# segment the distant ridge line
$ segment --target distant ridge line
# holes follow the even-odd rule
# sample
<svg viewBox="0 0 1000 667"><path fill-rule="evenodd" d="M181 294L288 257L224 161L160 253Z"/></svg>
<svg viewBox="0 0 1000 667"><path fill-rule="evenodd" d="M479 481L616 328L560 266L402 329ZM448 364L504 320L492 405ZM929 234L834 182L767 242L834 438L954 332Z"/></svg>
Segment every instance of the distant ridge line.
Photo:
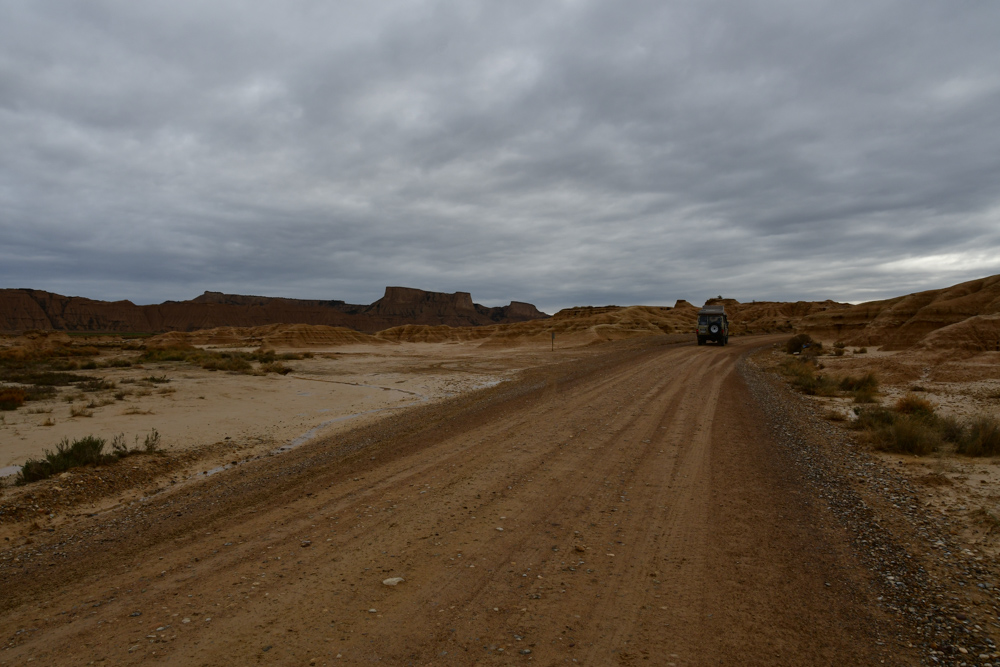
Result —
<svg viewBox="0 0 1000 667"><path fill-rule="evenodd" d="M406 324L444 325L458 327L513 323L548 317L531 304L515 301L503 307L488 307L474 303L469 292L443 293L390 285L382 298L369 305L351 304L341 300L309 300L249 295L238 295L207 291L193 299L185 301L167 301L159 304L137 305L128 300L110 302L56 294L40 290L17 288L0 289L0 331L12 333L38 329L72 332L157 333L172 331L192 331L226 326L247 327L275 324L309 324L347 327L362 332L371 333Z"/></svg>

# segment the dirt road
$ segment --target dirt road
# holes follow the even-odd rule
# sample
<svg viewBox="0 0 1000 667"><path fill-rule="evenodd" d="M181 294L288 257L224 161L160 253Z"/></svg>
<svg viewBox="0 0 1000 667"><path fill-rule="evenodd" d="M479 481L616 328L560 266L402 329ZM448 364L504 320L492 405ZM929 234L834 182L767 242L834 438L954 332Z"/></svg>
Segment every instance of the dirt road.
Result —
<svg viewBox="0 0 1000 667"><path fill-rule="evenodd" d="M69 522L1 560L0 664L132 664L223 665L395 664L774 665L912 664L918 660L903 648L882 646L888 622L873 599L866 572L851 556L850 537L815 497L782 447L740 360L760 339L736 339L726 348L645 340L612 346L569 363L526 372L520 380L401 415L343 436L239 467L118 510Z"/></svg>

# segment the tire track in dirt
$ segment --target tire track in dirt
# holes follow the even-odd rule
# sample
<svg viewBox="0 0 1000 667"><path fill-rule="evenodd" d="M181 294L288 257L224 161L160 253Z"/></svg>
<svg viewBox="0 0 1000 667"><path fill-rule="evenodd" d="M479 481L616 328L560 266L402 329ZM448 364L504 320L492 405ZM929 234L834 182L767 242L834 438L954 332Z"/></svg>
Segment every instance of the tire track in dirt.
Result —
<svg viewBox="0 0 1000 667"><path fill-rule="evenodd" d="M588 359L527 374L523 380L438 406L423 407L333 441L311 443L287 455L229 471L127 515L124 510L77 529L72 568L32 566L0 569L3 585L21 585L21 604L9 603L2 625L0 665L31 656L53 665L105 660L105 664L251 664L507 664L512 661L590 664L774 664L777 655L788 664L880 664L868 627L875 622L865 601L823 589L823 581L845 565L843 536L810 527L809 513L796 504L795 480L770 449L766 429L733 369L749 342L724 348L666 345L648 341L616 346ZM806 519L789 526L784 518L794 511ZM381 582L395 575L406 580L393 588Z"/></svg>

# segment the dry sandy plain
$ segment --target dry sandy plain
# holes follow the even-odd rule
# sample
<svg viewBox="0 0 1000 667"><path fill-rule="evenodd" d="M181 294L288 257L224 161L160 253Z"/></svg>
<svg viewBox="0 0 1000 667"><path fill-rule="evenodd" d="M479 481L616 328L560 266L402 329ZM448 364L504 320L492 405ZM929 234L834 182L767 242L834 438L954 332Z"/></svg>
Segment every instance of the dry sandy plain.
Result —
<svg viewBox="0 0 1000 667"><path fill-rule="evenodd" d="M292 362L289 375L236 375L174 362L96 371L132 393L73 418L65 398L6 412L0 430L0 464L17 464L66 436L160 433L166 450L0 492L0 665L44 664L311 665L362 664L420 665L997 664L997 505L1000 483L996 462L943 455L919 458L873 453L840 423L825 419L831 409L849 410L843 399L822 399L793 394L774 371L785 336L734 336L729 347L696 347L690 335L647 335L551 350L547 341L491 348L475 341L337 346ZM994 411L1000 391L999 360L982 356L950 361L874 351L823 360L832 373L876 368L887 401L920 383L943 411ZM103 402L91 394L71 405Z"/></svg>

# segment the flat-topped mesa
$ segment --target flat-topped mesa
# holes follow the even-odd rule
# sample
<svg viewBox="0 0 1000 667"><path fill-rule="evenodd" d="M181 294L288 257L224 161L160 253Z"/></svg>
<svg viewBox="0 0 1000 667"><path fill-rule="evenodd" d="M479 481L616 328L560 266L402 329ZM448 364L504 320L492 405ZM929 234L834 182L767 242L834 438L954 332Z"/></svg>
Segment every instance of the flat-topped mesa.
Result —
<svg viewBox="0 0 1000 667"><path fill-rule="evenodd" d="M438 293L403 287L388 287L383 298L370 305L349 304L341 300L311 300L206 292L192 300L139 306L128 301L106 302L27 289L0 289L0 331L16 332L34 329L72 331L111 332L144 332L191 331L221 327L254 327L272 324L307 324L345 327L368 333L408 324L463 326L478 326L519 322L548 317L529 304L512 302L510 306L490 308L475 304L468 292Z"/></svg>
<svg viewBox="0 0 1000 667"><path fill-rule="evenodd" d="M389 313L395 310L417 307L443 307L458 310L474 311L475 307L470 293L466 292L445 293L431 292L413 288L388 286L385 290L384 296L370 306L368 310L380 313Z"/></svg>
<svg viewBox="0 0 1000 667"><path fill-rule="evenodd" d="M487 308L473 303L470 292L443 293L423 291L419 289L391 286L386 288L384 296L366 309L365 314L373 317L385 319L399 319L411 324L445 325L454 327L463 326L480 326L497 322L491 316L499 309Z"/></svg>

